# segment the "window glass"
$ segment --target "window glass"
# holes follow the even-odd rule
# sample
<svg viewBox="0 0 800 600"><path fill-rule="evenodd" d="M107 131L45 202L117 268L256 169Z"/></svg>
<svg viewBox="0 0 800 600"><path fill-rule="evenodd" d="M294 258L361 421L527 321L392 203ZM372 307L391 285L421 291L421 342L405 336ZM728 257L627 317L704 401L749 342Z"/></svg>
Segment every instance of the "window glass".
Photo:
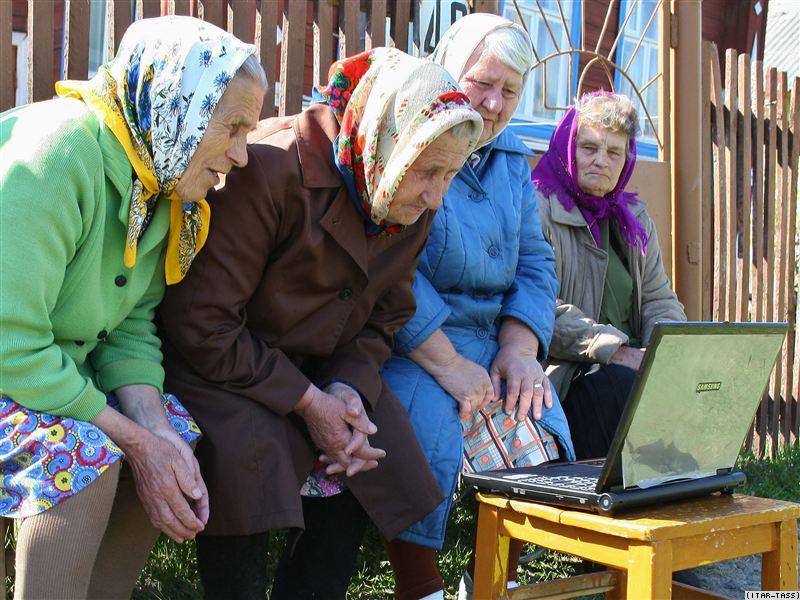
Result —
<svg viewBox="0 0 800 600"><path fill-rule="evenodd" d="M657 0L639 0L633 7L633 13L623 32L615 62L623 69L630 63L626 72L639 90L659 73L658 54L658 37L659 15L653 19L638 49L636 47L653 13L657 8ZM630 81L618 72L616 76L616 91L630 96L639 112L639 118L643 141L655 142L655 134ZM641 94L654 125L658 128L658 82L654 82ZM622 0L620 10L620 28L631 8L632 0ZM631 63L631 58L636 49L636 53Z"/></svg>
<svg viewBox="0 0 800 600"><path fill-rule="evenodd" d="M557 123L563 115L563 111L555 110L549 107L565 106L569 105L575 83L576 69L574 57L568 53L547 60L545 64L534 68L530 75L523 95L515 115L519 119L538 123ZM553 41L554 37L560 51L569 51L570 39L574 47L580 36L580 2L561 2L561 8L568 31L564 29L557 0L540 0L542 12L534 2L523 2L518 0L517 4L533 43L537 54L541 59L556 52L556 46ZM519 16L512 0L506 0L504 7L504 17L519 23ZM543 12L547 20L547 25L541 13ZM573 63L573 73L569 71Z"/></svg>

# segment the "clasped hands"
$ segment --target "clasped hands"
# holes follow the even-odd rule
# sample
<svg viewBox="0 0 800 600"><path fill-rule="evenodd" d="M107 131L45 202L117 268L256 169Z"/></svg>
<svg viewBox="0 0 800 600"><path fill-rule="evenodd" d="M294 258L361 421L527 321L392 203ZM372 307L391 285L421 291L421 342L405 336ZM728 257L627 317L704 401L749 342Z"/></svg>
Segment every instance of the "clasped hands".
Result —
<svg viewBox="0 0 800 600"><path fill-rule="evenodd" d="M385 451L371 447L368 436L377 432L377 428L367 417L360 394L349 385L335 381L321 390L312 384L294 409L304 420L313 441L322 452L319 460L328 465L325 472L330 475L344 473L349 477L361 472L368 471L377 467L377 461L385 456Z"/></svg>
<svg viewBox="0 0 800 600"><path fill-rule="evenodd" d="M456 399L459 404L459 415L462 420L471 420L477 412L491 402L500 400L502 379L506 381L506 391L504 410L507 415L514 415L517 421L523 420L532 407L534 419L541 419L542 405L548 408L552 407L552 395L549 381L537 359L536 352L514 344L507 344L500 348L488 371L483 367L459 354L447 363L438 366L432 374L443 389Z"/></svg>

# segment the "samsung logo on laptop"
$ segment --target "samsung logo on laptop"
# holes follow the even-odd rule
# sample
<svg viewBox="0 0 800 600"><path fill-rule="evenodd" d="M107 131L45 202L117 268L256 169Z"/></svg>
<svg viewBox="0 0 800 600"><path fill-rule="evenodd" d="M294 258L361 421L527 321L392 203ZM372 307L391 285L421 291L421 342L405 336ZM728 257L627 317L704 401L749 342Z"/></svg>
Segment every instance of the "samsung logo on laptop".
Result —
<svg viewBox="0 0 800 600"><path fill-rule="evenodd" d="M706 392L713 391L717 391L721 389L721 382L701 382L697 384L696 393Z"/></svg>

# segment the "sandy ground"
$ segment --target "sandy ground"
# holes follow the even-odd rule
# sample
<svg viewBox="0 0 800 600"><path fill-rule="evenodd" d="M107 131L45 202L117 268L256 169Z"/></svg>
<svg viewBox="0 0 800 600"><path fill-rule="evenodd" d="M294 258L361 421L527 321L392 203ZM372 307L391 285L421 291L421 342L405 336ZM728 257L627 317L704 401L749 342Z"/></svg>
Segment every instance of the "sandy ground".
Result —
<svg viewBox="0 0 800 600"><path fill-rule="evenodd" d="M738 600L743 599L746 591L761 590L761 555L753 555L710 565L693 570L698 576L703 588L729 597ZM800 552L797 560L800 564ZM800 539L797 547L800 549Z"/></svg>

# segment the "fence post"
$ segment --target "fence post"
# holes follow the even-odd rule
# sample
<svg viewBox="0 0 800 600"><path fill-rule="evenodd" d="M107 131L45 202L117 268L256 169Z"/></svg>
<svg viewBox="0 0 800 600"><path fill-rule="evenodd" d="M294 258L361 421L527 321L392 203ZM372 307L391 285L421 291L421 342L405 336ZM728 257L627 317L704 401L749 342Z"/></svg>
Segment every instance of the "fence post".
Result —
<svg viewBox="0 0 800 600"><path fill-rule="evenodd" d="M671 96L673 103L670 140L672 144L671 161L673 226L673 284L684 306L689 320L701 319L702 301L702 223L701 172L702 168L701 149L702 106L701 91L701 8L699 2L684 2L672 0L672 13L677 21L677 44L672 54L671 67Z"/></svg>

